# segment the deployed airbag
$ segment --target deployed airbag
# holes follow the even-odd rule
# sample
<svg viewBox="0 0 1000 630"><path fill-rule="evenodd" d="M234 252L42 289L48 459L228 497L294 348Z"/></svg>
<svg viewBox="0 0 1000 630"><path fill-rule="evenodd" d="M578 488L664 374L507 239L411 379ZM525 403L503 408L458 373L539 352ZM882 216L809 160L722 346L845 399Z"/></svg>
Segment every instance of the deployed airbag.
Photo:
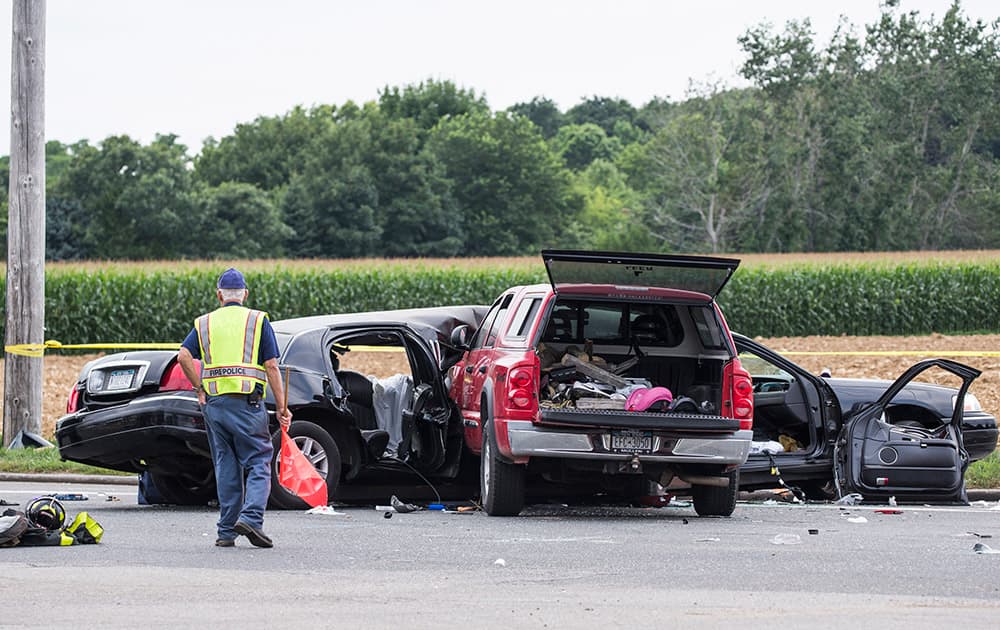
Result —
<svg viewBox="0 0 1000 630"><path fill-rule="evenodd" d="M407 374L397 374L384 379L379 379L373 376L369 377L373 384L373 405L375 413L377 427L389 433L389 441L386 448L386 455L395 456L402 440L402 411L410 406L413 394L413 385L411 376Z"/></svg>

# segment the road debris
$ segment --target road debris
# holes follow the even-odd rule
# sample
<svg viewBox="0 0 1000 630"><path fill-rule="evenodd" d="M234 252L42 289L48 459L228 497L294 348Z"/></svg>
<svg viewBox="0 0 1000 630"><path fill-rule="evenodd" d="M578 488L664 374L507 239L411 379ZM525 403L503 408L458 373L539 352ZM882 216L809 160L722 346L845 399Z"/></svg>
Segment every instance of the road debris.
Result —
<svg viewBox="0 0 1000 630"><path fill-rule="evenodd" d="M716 543L721 541L721 539L717 537L708 537L704 538L696 539L695 542L709 542Z"/></svg>
<svg viewBox="0 0 1000 630"><path fill-rule="evenodd" d="M872 511L876 512L874 513L895 515L904 513L903 511L898 509L876 509Z"/></svg>
<svg viewBox="0 0 1000 630"><path fill-rule="evenodd" d="M326 505L320 505L322 506L317 506L305 511L306 515L307 514L331 515L332 516L344 516L347 514L342 512L337 512L332 506Z"/></svg>
<svg viewBox="0 0 1000 630"><path fill-rule="evenodd" d="M984 543L976 543L973 547L973 551L978 554L1000 554L1000 550L994 549Z"/></svg>
<svg viewBox="0 0 1000 630"><path fill-rule="evenodd" d="M771 539L770 543L777 545L794 545L801 544L802 541L800 536L796 534L777 534Z"/></svg>
<svg viewBox="0 0 1000 630"><path fill-rule="evenodd" d="M506 562L503 558L499 558L494 562L494 566L504 567L506 566Z"/></svg>
<svg viewBox="0 0 1000 630"><path fill-rule="evenodd" d="M60 494L52 493L43 496L55 498L56 500L63 501L83 501L90 500L86 494L78 493L74 493Z"/></svg>
<svg viewBox="0 0 1000 630"><path fill-rule="evenodd" d="M418 505L402 502L396 495L392 495L390 499L390 505L397 513L408 513L417 511L421 509Z"/></svg>
<svg viewBox="0 0 1000 630"><path fill-rule="evenodd" d="M858 516L856 517L850 517L846 519L848 522L855 523L867 523L868 521L866 517L862 516Z"/></svg>
<svg viewBox="0 0 1000 630"><path fill-rule="evenodd" d="M834 505L847 505L851 506L860 504L863 500L863 496L858 493L851 493L835 501Z"/></svg>

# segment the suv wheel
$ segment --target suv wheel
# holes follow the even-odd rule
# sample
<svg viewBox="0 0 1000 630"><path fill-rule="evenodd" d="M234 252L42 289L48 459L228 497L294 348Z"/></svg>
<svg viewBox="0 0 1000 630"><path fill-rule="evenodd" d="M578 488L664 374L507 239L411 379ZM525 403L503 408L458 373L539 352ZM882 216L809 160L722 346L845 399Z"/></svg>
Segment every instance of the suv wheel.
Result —
<svg viewBox="0 0 1000 630"><path fill-rule="evenodd" d="M694 485L691 490L693 503L696 513L700 516L730 516L734 511L737 498L739 482L739 470L734 470L726 475L729 480L728 486L723 487Z"/></svg>
<svg viewBox="0 0 1000 630"><path fill-rule="evenodd" d="M339 483L341 471L341 455L335 439L320 425L307 421L293 421L288 430L289 435L307 458L313 463L320 475L324 477L327 485L328 497L333 497ZM281 434L279 430L273 441L274 447L274 460L272 464L270 503L275 507L283 509L308 509L310 505L280 485L279 478Z"/></svg>
<svg viewBox="0 0 1000 630"><path fill-rule="evenodd" d="M524 504L524 466L503 462L498 457L493 427L491 422L484 422L480 472L480 479L482 506L486 513L492 516L514 516L519 514Z"/></svg>

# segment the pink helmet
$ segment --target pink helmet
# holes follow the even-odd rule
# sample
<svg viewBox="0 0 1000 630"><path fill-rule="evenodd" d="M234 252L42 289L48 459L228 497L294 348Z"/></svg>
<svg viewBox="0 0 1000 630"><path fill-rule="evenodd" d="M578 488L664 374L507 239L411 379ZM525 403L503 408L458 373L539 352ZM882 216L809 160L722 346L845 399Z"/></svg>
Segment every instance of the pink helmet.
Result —
<svg viewBox="0 0 1000 630"><path fill-rule="evenodd" d="M664 387L655 387L651 388L643 388L637 389L630 394L626 403L626 410L631 411L646 411L655 406L660 410L665 410L673 398L671 391Z"/></svg>

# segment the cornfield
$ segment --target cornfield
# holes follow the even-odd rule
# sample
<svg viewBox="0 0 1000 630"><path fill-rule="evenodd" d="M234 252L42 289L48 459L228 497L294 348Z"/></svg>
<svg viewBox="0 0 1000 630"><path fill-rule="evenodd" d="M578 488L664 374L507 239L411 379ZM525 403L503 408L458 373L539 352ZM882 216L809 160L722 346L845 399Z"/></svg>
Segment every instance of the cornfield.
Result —
<svg viewBox="0 0 1000 630"><path fill-rule="evenodd" d="M749 256L718 298L733 329L753 336L848 335L1000 332L1000 258L993 252L936 253L930 254ZM548 281L538 258L309 261L247 261L234 263L245 272L251 291L248 305L266 310L274 320L311 315L455 304L488 304L509 286ZM219 272L233 263L192 261L151 263L72 263L47 266L45 338L70 343L134 342L180 342L196 316L215 307L214 284Z"/></svg>

